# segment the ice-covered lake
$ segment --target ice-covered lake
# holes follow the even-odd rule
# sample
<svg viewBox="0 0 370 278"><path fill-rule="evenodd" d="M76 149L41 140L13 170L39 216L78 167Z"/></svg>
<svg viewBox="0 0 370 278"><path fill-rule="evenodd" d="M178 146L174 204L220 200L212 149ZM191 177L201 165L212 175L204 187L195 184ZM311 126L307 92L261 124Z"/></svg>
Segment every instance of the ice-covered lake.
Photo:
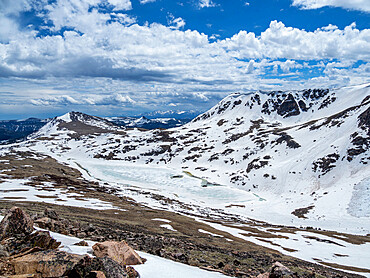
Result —
<svg viewBox="0 0 370 278"><path fill-rule="evenodd" d="M143 165L136 165L119 162L111 162L108 164L105 162L98 162L86 162L81 165L93 177L109 183L114 183L123 188L131 187L138 188L165 196L171 198L187 202L206 205L210 204L214 207L224 207L231 204L242 204L259 198L252 193L239 189L221 185L211 185L203 188L201 178L192 177L180 170L168 168Z"/></svg>

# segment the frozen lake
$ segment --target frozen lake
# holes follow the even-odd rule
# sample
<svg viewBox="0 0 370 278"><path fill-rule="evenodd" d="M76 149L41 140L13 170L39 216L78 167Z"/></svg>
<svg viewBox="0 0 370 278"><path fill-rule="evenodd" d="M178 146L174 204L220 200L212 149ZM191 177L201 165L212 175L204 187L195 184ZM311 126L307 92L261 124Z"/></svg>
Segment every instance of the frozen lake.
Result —
<svg viewBox="0 0 370 278"><path fill-rule="evenodd" d="M222 208L231 204L242 204L259 199L250 192L222 185L218 186L212 185L203 188L201 178L192 177L182 171L168 168L143 165L136 165L113 161L108 164L105 162L95 162L85 162L81 166L87 170L90 175L105 182L117 184L120 188L125 188L129 187L138 188L184 202L202 205L209 205L213 207Z"/></svg>

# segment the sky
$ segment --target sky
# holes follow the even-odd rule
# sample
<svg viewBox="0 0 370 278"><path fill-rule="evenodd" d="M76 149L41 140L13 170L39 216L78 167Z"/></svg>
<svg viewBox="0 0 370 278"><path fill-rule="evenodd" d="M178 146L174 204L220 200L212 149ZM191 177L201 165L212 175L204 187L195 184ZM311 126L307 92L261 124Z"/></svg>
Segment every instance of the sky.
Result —
<svg viewBox="0 0 370 278"><path fill-rule="evenodd" d="M205 111L231 93L261 90L291 90L311 88L332 88L370 82L370 0L144 0L0 0L0 119L18 119L30 117L53 117L71 111L78 111L99 116L113 116L136 115L151 111Z"/></svg>

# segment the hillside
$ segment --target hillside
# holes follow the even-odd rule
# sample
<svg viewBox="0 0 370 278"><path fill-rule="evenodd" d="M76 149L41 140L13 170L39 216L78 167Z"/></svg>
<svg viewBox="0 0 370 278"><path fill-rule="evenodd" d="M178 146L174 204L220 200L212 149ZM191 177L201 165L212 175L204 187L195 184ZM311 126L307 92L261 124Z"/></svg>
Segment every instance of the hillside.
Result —
<svg viewBox="0 0 370 278"><path fill-rule="evenodd" d="M218 184L235 187L261 195L263 199L274 202L277 196L283 196L289 213L296 209L315 206L311 213L313 218L317 218L327 210L330 202L330 212L338 215L370 216L370 209L366 204L370 194L367 188L369 172L369 140L370 125L369 121L370 89L368 85L332 90L310 90L287 92L259 92L247 94L234 94L227 97L217 105L184 126L170 129L145 131L120 128L103 119L73 112L53 120L32 137L51 137L56 143L63 138L63 146L53 145L53 152L67 154L71 151L85 157L110 160L121 160L139 164L166 165L175 168L181 168L198 177L205 179L211 184ZM332 202L340 197L341 202Z"/></svg>

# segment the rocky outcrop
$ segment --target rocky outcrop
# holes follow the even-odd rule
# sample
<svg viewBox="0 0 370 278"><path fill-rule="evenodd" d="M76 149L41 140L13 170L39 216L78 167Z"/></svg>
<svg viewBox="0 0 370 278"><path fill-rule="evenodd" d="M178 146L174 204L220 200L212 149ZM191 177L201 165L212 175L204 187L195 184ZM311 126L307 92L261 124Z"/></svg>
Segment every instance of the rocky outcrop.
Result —
<svg viewBox="0 0 370 278"><path fill-rule="evenodd" d="M31 234L34 230L33 226L33 222L29 215L27 214L21 209L17 207L13 207L8 211L3 219L0 224L0 239L12 237L18 237L27 235Z"/></svg>
<svg viewBox="0 0 370 278"><path fill-rule="evenodd" d="M114 260L121 265L125 266L126 265L133 265L142 264L143 261L137 253L124 241L119 242L111 241L105 241L107 242L97 243L92 247L94 255L99 258L108 257Z"/></svg>
<svg viewBox="0 0 370 278"><path fill-rule="evenodd" d="M66 276L69 278L75 278L96 277L117 278L121 278L134 277L128 275L124 266L122 266L112 259L107 257L97 258L92 258L88 256L84 256L70 271L67 271Z"/></svg>
<svg viewBox="0 0 370 278"><path fill-rule="evenodd" d="M73 268L75 264L81 260L83 256L79 255L71 254L63 251L53 250L47 250L34 253L19 257L11 261L11 264L14 266L14 270L17 275L28 274L40 273L42 277L60 277L64 275L67 271Z"/></svg>
<svg viewBox="0 0 370 278"><path fill-rule="evenodd" d="M59 246L61 244L51 237L49 231L38 231L24 237L20 238L13 237L5 239L1 242L6 248L11 256L18 256L44 250L57 249Z"/></svg>

